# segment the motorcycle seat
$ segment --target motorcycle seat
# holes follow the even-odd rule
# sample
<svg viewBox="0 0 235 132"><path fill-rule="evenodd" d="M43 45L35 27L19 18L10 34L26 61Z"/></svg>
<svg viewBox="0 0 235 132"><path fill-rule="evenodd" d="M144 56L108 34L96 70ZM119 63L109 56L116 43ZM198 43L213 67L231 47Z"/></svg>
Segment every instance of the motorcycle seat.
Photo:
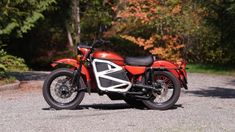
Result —
<svg viewBox="0 0 235 132"><path fill-rule="evenodd" d="M151 66L154 60L152 55L148 55L150 56L138 57L127 57L125 58L125 62L127 65L138 66Z"/></svg>

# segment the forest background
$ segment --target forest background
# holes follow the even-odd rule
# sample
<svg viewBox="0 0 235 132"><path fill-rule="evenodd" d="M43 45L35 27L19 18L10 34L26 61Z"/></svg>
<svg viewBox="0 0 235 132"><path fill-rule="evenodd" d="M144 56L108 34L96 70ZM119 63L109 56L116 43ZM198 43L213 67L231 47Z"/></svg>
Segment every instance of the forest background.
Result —
<svg viewBox="0 0 235 132"><path fill-rule="evenodd" d="M113 43L102 48L112 50L124 56L142 56L150 53L155 55L160 59L166 59L172 61L185 60L191 64L202 64L220 66L229 66L234 68L235 60L235 0L138 0L43 0L0 0L0 79L5 77L5 71L22 71L30 69L39 70L50 70L50 64L53 60L64 57L74 57L76 53L76 46L82 42L91 42L98 38L101 25L106 27L107 31L102 35L105 39L109 40Z"/></svg>

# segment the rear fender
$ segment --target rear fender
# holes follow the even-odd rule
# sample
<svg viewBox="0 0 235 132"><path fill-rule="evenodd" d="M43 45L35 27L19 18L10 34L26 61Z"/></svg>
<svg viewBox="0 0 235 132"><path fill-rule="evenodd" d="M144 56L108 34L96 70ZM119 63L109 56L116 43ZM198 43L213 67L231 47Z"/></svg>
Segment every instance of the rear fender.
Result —
<svg viewBox="0 0 235 132"><path fill-rule="evenodd" d="M183 87L187 89L187 77L185 69L180 67L180 66L177 65L168 61L160 60L158 60L154 62L151 67L154 68L161 70L166 70L170 72L175 76L178 78L181 83Z"/></svg>
<svg viewBox="0 0 235 132"><path fill-rule="evenodd" d="M50 65L53 67L55 67L60 64L70 65L71 66L75 69L79 68L79 62L77 60L73 59L63 58L65 59L62 59L55 61ZM89 82L91 80L89 72L87 68L83 65L82 66L81 73L86 77L86 81Z"/></svg>

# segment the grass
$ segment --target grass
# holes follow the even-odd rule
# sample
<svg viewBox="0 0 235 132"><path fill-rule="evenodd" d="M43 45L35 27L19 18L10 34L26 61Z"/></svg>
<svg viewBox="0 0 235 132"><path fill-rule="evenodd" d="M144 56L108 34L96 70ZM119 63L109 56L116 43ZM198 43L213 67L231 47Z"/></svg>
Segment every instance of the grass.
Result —
<svg viewBox="0 0 235 132"><path fill-rule="evenodd" d="M225 65L209 64L188 64L187 67L188 68L190 69L187 69L187 72L196 73L204 73L213 74L226 75L235 76L235 65Z"/></svg>
<svg viewBox="0 0 235 132"><path fill-rule="evenodd" d="M13 83L17 80L16 79L15 77L6 77L8 78L4 78L0 79L0 85L3 85Z"/></svg>

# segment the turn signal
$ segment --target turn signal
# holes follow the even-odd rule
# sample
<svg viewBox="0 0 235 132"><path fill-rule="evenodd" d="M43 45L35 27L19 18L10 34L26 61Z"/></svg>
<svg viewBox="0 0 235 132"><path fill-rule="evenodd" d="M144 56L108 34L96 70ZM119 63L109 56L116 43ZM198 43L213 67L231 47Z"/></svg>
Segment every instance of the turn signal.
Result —
<svg viewBox="0 0 235 132"><path fill-rule="evenodd" d="M76 61L80 61L81 59L81 55L77 55L76 59L78 60Z"/></svg>

